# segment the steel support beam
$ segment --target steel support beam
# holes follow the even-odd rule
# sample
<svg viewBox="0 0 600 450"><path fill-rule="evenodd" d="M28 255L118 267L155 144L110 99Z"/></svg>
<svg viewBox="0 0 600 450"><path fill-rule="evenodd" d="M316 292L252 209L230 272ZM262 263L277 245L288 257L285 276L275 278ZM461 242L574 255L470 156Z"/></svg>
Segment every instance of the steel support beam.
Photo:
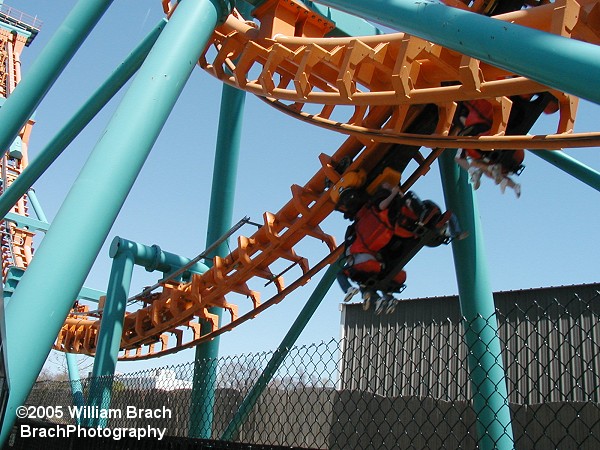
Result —
<svg viewBox="0 0 600 450"><path fill-rule="evenodd" d="M221 238L231 227L233 212L244 109L246 96L244 92L223 84L214 165L207 235L207 247ZM212 433L213 409L215 401L216 369L215 363L219 353L220 335L212 340L196 346L194 374L190 404L190 416L189 437L210 439ZM228 252L228 240L218 246L210 256L225 256ZM245 16L250 15L251 7L248 3L241 2L237 4L238 11ZM222 317L222 308L211 308L209 313L216 314L220 325ZM201 333L208 332L208 324L204 323L201 326Z"/></svg>
<svg viewBox="0 0 600 450"><path fill-rule="evenodd" d="M39 153L28 165L0 197L0 217L5 217L13 206L39 178L45 171L101 110L128 81L140 67L167 22L163 19L133 51L72 117L56 135Z"/></svg>
<svg viewBox="0 0 600 450"><path fill-rule="evenodd" d="M126 307L129 295L134 265L142 266L148 271L158 270L168 275L189 264L190 260L175 254L162 251L156 244L151 247L118 237L114 237L108 254L113 260L105 303L104 305L93 368L92 379L88 404L101 410L108 410L111 403L113 380L119 353ZM192 273L202 273L209 268L203 264L197 262L191 266L176 279L188 279ZM106 427L107 419L98 417L89 421L88 426L97 427Z"/></svg>
<svg viewBox="0 0 600 450"><path fill-rule="evenodd" d="M65 353L65 356L67 363L68 374L73 398L73 405L76 407L84 407L84 400L82 384L81 383L79 369L77 363L77 359L75 355L70 353ZM76 415L75 420L77 425L81 424L80 418Z"/></svg>
<svg viewBox="0 0 600 450"><path fill-rule="evenodd" d="M200 262L196 262L191 265L191 259L172 253L163 250L157 245L148 246L116 236L112 242L109 251L109 257L114 258L121 253L126 252L130 253L133 258L134 264L144 267L149 272L156 271L160 271L166 276L184 267L187 267L177 279L178 280L182 279L188 282L192 274L201 274L208 270L208 266Z"/></svg>
<svg viewBox="0 0 600 450"><path fill-rule="evenodd" d="M404 0L317 0L321 4L337 8L341 10L414 35L531 79L540 83L600 104L600 92L597 88L600 83L600 46L548 33L447 6L438 1Z"/></svg>
<svg viewBox="0 0 600 450"><path fill-rule="evenodd" d="M245 99L245 92L224 84L222 92L220 116L213 176L207 236L207 244L214 242L230 229L232 221L236 182ZM216 369L208 361L214 361L218 356L220 337L217 337L196 347L195 366L191 399L190 437L209 439L212 431L213 409L215 398ZM228 253L227 242L223 242L210 257L217 255L223 256ZM217 315L220 322L222 315L222 308L212 308L210 312Z"/></svg>
<svg viewBox="0 0 600 450"><path fill-rule="evenodd" d="M465 339L469 352L469 367L473 393L473 405L477 422L478 442L479 448L483 450L505 450L514 449L514 444L504 367L493 296L489 280L479 214L473 190L468 181L468 174L454 162L454 151L446 150L439 159L442 184L447 208L455 213L463 230L469 233L466 239L452 241L452 246L459 293L459 298L465 331Z"/></svg>
<svg viewBox="0 0 600 450"><path fill-rule="evenodd" d="M178 6L132 83L70 191L22 279L6 311L7 321L7 343L9 358L9 377L13 380L7 412L0 438L0 444L4 442L14 422L16 408L23 404L72 305L82 286L114 221L177 99L203 51L220 17L221 9L216 0L183 0Z"/></svg>
<svg viewBox="0 0 600 450"><path fill-rule="evenodd" d="M29 119L45 95L94 27L111 4L113 0L79 0L35 61L31 66L27 74L21 81L0 109L0 155L5 153L16 137L23 126Z"/></svg>
<svg viewBox="0 0 600 450"><path fill-rule="evenodd" d="M529 152L548 162L600 192L600 173L592 168L578 161L574 158L561 151L536 150Z"/></svg>
<svg viewBox="0 0 600 450"><path fill-rule="evenodd" d="M342 269L339 261L329 267L288 332L272 356L264 370L259 377L240 405L236 413L221 436L220 440L231 440L235 438L251 412L261 394L262 394L277 371L283 362L300 335L312 317L333 283L336 279L337 274Z"/></svg>
<svg viewBox="0 0 600 450"><path fill-rule="evenodd" d="M110 406L114 374L116 369L122 334L124 318L131 284L134 264L134 254L127 248L121 248L112 256L113 260L105 302L103 310L94 361L90 391L88 399L88 405L99 410L108 410ZM94 417L88 420L87 426L104 428L107 424L107 418Z"/></svg>

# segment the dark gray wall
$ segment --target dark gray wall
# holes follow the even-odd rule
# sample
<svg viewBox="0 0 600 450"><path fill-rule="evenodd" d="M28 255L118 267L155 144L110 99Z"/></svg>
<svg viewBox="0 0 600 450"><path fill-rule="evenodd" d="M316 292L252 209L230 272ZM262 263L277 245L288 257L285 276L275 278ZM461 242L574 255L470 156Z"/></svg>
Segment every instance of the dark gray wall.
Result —
<svg viewBox="0 0 600 450"><path fill-rule="evenodd" d="M364 312L360 304L343 305L342 316L344 339L344 349L341 366L341 388L371 391L379 395L429 397L450 401L467 401L471 396L471 387L468 381L467 348L463 341L464 328L457 296L401 301L394 314L376 316L372 310ZM525 404L571 401L599 401L600 371L600 284L581 285L494 293L500 338L504 348L503 357L508 379L508 389L511 402Z"/></svg>

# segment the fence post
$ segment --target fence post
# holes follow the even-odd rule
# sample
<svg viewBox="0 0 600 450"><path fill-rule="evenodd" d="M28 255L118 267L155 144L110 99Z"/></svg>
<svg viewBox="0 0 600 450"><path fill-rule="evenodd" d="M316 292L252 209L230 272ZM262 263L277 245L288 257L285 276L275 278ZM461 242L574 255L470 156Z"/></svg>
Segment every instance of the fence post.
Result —
<svg viewBox="0 0 600 450"><path fill-rule="evenodd" d="M454 151L447 149L440 156L439 163L446 206L455 213L463 230L469 233L468 237L460 241L453 241L452 246L459 293L459 297L465 330L465 338L469 351L470 376L473 389L473 404L477 422L479 448L483 450L506 450L514 448L510 411L493 295L489 281L478 209L475 201L474 192L469 183L467 172L460 169L453 159Z"/></svg>

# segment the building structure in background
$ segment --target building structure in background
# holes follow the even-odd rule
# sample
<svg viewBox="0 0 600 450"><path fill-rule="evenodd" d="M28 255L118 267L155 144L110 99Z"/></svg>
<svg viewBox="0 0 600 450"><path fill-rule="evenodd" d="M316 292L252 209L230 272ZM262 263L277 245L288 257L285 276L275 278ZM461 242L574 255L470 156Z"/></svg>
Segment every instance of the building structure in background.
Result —
<svg viewBox="0 0 600 450"><path fill-rule="evenodd" d="M37 17L31 16L4 4L0 0L0 108L6 99L14 90L21 79L21 55L25 47L29 46L40 30L42 23ZM30 203L29 195L24 195L14 206L8 216L0 222L0 243L3 281L5 282L5 296L9 298L20 278L32 259L33 254L32 243L36 230L28 216ZM31 132L35 121L32 116L23 127L5 155L0 161L0 173L1 179L0 194L4 192L24 170L28 163L28 145Z"/></svg>

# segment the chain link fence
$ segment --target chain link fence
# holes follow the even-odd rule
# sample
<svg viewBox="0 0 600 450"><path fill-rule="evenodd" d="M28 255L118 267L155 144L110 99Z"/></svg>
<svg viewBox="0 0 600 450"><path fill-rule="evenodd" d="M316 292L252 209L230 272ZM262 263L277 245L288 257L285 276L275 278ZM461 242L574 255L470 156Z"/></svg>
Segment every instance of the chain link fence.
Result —
<svg viewBox="0 0 600 450"><path fill-rule="evenodd" d="M501 426L501 432L516 449L600 449L600 293L592 288L585 297L573 293L563 298L544 297L525 302L497 302L496 316L476 319L497 331L502 350L501 360L486 363L476 359L464 340L465 333L474 323L465 321L456 311L448 312L444 309L439 317L431 311L435 303L424 304L428 312L419 314L419 305L407 302L389 316L377 316L358 305L346 305L343 339L292 349L260 395L244 421L239 421L231 442L313 449L453 449L506 448L503 444L483 446L481 439L493 433L481 425ZM194 363L117 376L101 382L112 384L111 410L122 411L122 417L109 417L107 427L165 427L167 436L188 437L191 423L201 423L202 418L192 416L195 406L191 404ZM220 440L237 414L238 408L274 353L261 353L206 361L203 370L215 369L216 380L211 439ZM27 401L27 405L74 407L70 382L37 382ZM484 367L501 368L505 374L505 401L499 405L483 395L481 384L491 380L489 373L472 377L471 373ZM168 409L171 415L162 418L126 417L127 408ZM81 380L83 396L87 397L96 380ZM500 419L502 408L508 412L508 425ZM55 422L74 423L70 416ZM482 419L487 414L492 420Z"/></svg>

